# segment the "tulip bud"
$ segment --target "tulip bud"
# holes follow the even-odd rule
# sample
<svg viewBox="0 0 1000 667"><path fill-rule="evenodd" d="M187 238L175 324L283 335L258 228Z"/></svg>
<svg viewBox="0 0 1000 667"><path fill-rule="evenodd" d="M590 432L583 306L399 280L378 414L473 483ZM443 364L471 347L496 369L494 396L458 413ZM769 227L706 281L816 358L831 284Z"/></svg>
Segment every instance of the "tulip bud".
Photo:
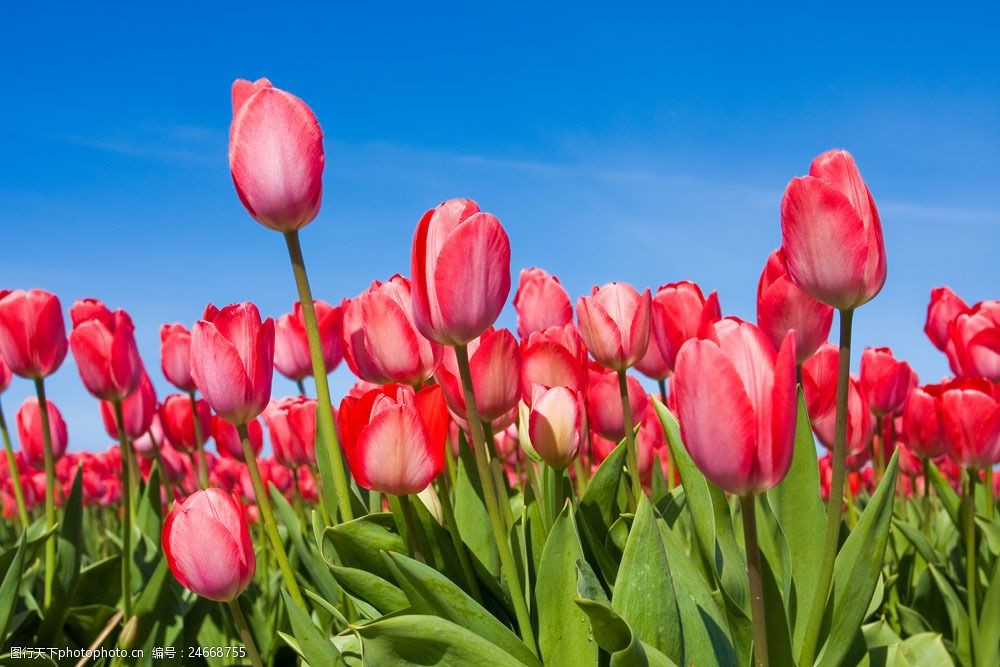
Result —
<svg viewBox="0 0 1000 667"><path fill-rule="evenodd" d="M860 380L872 411L877 416L894 415L901 411L908 395L918 382L918 377L907 362L895 360L890 348L866 348L861 355L861 371Z"/></svg>
<svg viewBox="0 0 1000 667"><path fill-rule="evenodd" d="M564 469L576 456L586 432L586 415L582 395L565 387L544 388L536 385L528 419L529 438L532 446L539 456L550 466L558 470Z"/></svg>
<svg viewBox="0 0 1000 667"><path fill-rule="evenodd" d="M272 401L262 415L268 429L275 459L280 463L289 467L315 464L316 420L318 404L316 400L298 396Z"/></svg>
<svg viewBox="0 0 1000 667"><path fill-rule="evenodd" d="M650 337L651 297L648 288L641 294L628 284L613 282L600 287L594 287L591 296L581 297L577 303L577 313L581 335L592 357L601 365L612 370L625 370L635 365L646 353Z"/></svg>
<svg viewBox="0 0 1000 667"><path fill-rule="evenodd" d="M834 440L836 412L836 395L839 359L839 350L834 344L826 343L809 359L802 366L802 382L804 395L813 430L822 445L832 449ZM874 421L861 383L856 376L850 375L848 387L848 413L846 433L846 449L849 454L856 454L868 450L874 431Z"/></svg>
<svg viewBox="0 0 1000 667"><path fill-rule="evenodd" d="M758 283L757 302L757 324L777 349L789 330L795 330L797 357L797 363L801 364L813 354L821 344L827 341L833 318L833 310L830 306L816 301L792 282L786 271L783 252L780 248L771 253Z"/></svg>
<svg viewBox="0 0 1000 667"><path fill-rule="evenodd" d="M190 396L181 394L172 394L166 398L160 407L159 412L160 421L165 436L172 446L180 450L192 452L197 448L197 434L195 429L194 412L196 408L201 433L203 438L207 438L210 432L211 424L211 413L208 403L202 399L198 399L195 403L197 407L193 409Z"/></svg>
<svg viewBox="0 0 1000 667"><path fill-rule="evenodd" d="M301 302L295 302L292 313L283 315L275 322L275 336L274 365L281 374L296 382L313 375L310 352ZM326 371L331 372L339 365L343 357L342 336L342 308L317 300L314 304L324 358Z"/></svg>
<svg viewBox="0 0 1000 667"><path fill-rule="evenodd" d="M144 370L134 337L134 327L130 317L123 310L109 311L103 303L94 299L84 299L74 304L70 311L73 327L69 337L69 342L83 383L89 392L100 400L111 401L122 400L138 387Z"/></svg>
<svg viewBox="0 0 1000 667"><path fill-rule="evenodd" d="M506 329L489 329L478 338L469 342L468 348L473 389L480 418L485 421L492 421L516 408L519 399L521 363L518 344L512 333ZM467 417L467 409L454 349L446 349L442 361L435 374L435 378L443 390L449 408L461 418Z"/></svg>
<svg viewBox="0 0 1000 667"><path fill-rule="evenodd" d="M215 440L216 446L221 456L245 462L242 442L236 427L218 415L214 415L212 421L212 436ZM247 425L247 429L251 446L255 454L259 454L263 446L263 431L258 419L253 419Z"/></svg>
<svg viewBox="0 0 1000 667"><path fill-rule="evenodd" d="M616 373L607 371L595 365L590 370L586 397L587 413L590 426L595 432L617 444L625 435L625 425L618 377ZM638 380L629 374L626 379L627 395L630 409L631 423L638 424L649 399Z"/></svg>
<svg viewBox="0 0 1000 667"><path fill-rule="evenodd" d="M1000 383L1000 301L985 301L977 304L967 311L957 315L951 325L945 349L952 370L958 377L971 378L984 377L995 383Z"/></svg>
<svg viewBox="0 0 1000 667"><path fill-rule="evenodd" d="M12 379L12 373L10 369L4 361L2 357L0 357L0 394L2 394L8 387Z"/></svg>
<svg viewBox="0 0 1000 667"><path fill-rule="evenodd" d="M21 377L33 379L43 378L55 372L63 362L67 352L67 340L60 302L56 296L43 290L0 290L0 355L13 373Z"/></svg>
<svg viewBox="0 0 1000 667"><path fill-rule="evenodd" d="M992 385L984 379L957 379L942 385L939 400L939 411L949 457L962 468L972 468L991 467L1000 461L1000 407Z"/></svg>
<svg viewBox="0 0 1000 667"><path fill-rule="evenodd" d="M517 331L520 338L525 339L533 332L542 331L551 327L562 327L572 323L573 319L572 305L566 291L557 278L538 268L522 269L520 275L519 286L514 298L513 304L517 313Z"/></svg>
<svg viewBox="0 0 1000 667"><path fill-rule="evenodd" d="M39 401L34 397L27 397L17 412L16 420L22 451L28 464L39 470L43 469L44 463L44 438ZM59 409L50 401L46 401L48 412L49 427L53 460L57 461L62 458L66 450L68 442L67 428ZM44 485L40 496L44 496Z"/></svg>
<svg viewBox="0 0 1000 667"><path fill-rule="evenodd" d="M903 417L904 438L909 448L921 457L934 458L946 453L947 445L939 412L940 385L928 385L923 387L916 387L910 393L904 406Z"/></svg>
<svg viewBox="0 0 1000 667"><path fill-rule="evenodd" d="M925 322L924 331L933 344L942 352L946 350L950 325L959 314L968 312L969 306L949 288L949 286L932 288Z"/></svg>
<svg viewBox="0 0 1000 667"><path fill-rule="evenodd" d="M148 376L143 370L138 388L122 401L122 412L125 433L128 439L133 440L145 434L149 429L157 409L157 402L155 390ZM101 415L106 431L111 438L118 439L119 435L116 417L113 404L107 401L101 401L100 406Z"/></svg>
<svg viewBox="0 0 1000 667"><path fill-rule="evenodd" d="M190 392L196 389L191 375L190 350L191 334L182 324L163 324L160 329L161 345L161 368L165 378L173 385L184 392Z"/></svg>
<svg viewBox="0 0 1000 667"><path fill-rule="evenodd" d="M521 385L522 399L530 404L534 384L547 388L562 386L581 392L586 389L588 373L587 351L575 326L570 324L560 327L554 327L531 333L521 344Z"/></svg>

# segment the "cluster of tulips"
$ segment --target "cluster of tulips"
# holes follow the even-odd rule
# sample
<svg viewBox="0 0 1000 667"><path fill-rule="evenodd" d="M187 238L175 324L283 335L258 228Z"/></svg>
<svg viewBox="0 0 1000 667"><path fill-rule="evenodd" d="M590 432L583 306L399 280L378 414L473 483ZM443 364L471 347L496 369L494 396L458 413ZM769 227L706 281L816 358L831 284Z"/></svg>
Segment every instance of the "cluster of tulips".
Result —
<svg viewBox="0 0 1000 667"><path fill-rule="evenodd" d="M518 332L493 327L511 293L510 241L499 220L470 200L453 198L426 212L415 227L410 269L335 305L313 299L298 234L320 211L324 157L320 126L305 102L263 80L235 82L229 158L237 194L251 217L285 239L299 297L290 314L264 319L252 302L207 307L193 327L167 323L160 329L162 374L178 392L159 399L138 352L131 317L90 298L72 305L68 337L58 297L42 290L0 292L0 392L17 376L33 381L36 393L16 411L17 452L0 415L8 462L0 474L7 551L0 555L0 627L6 647L53 644L147 650L114 661L148 665L153 646L242 646L250 664L606 664L943 664L993 665L1000 657L1000 523L995 518L1000 446L1000 301L968 305L946 287L931 292L926 335L947 357L955 378L920 386L916 373L887 348L867 348L860 354L860 376L850 374L853 313L879 293L886 279L886 257L877 207L850 154L836 149L814 159L807 175L790 180L781 203L782 245L767 258L757 288L757 324L724 315L718 297L685 280L642 291L614 281L573 302L557 278L537 268L523 270L513 299ZM67 426L44 386L69 351L115 445L101 453L67 451ZM337 405L331 398L326 375L344 361L358 381ZM189 649L178 664L232 664L234 657ZM298 396L272 396L274 370L297 383ZM836 310L839 314L839 346L827 342ZM648 395L639 374L659 388ZM265 431L272 455L262 457Z"/></svg>

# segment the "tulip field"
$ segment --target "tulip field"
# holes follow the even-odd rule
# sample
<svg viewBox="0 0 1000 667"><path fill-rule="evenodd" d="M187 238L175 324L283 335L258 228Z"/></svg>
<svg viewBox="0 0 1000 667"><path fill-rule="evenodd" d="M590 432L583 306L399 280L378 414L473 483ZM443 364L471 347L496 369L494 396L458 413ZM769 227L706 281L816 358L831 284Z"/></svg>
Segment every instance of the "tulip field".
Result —
<svg viewBox="0 0 1000 667"><path fill-rule="evenodd" d="M469 198L447 200L414 219L408 275L378 276L364 292L339 302L311 289L301 232L321 210L324 146L319 121L304 101L262 79L233 83L229 159L235 193L249 215L286 246L292 273L285 287L292 310L276 319L261 316L252 293L236 304L190 303L191 321L161 326L159 359L140 358L136 329L125 305L88 298L71 304L30 285L0 291L0 391L23 382L35 395L0 412L6 459L0 466L0 663L7 665L382 665L866 666L1000 666L1000 474L1000 300L969 304L946 286L929 294L925 332L954 375L931 383L886 347L852 348L852 327L884 287L888 264L877 202L847 150L806 155L780 200L781 247L761 258L755 323L727 316L717 294L672 274L655 290L612 281L573 301L558 279L540 268L524 268L513 286L510 239L501 221ZM70 353L114 447L97 453L68 448L68 425L45 385ZM332 396L326 375L343 363L358 380L345 396ZM295 382L296 395L281 396L271 389L275 372ZM509 302L517 313L516 332L496 325ZM161 373L174 392L158 396L151 378Z"/></svg>

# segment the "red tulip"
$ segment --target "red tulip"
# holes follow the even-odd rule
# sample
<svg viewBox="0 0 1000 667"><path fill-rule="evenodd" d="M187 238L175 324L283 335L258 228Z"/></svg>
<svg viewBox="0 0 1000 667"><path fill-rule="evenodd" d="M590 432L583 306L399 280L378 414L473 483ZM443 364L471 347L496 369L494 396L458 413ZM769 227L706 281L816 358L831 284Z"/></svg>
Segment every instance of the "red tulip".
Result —
<svg viewBox="0 0 1000 667"><path fill-rule="evenodd" d="M255 570L255 555L248 524L246 511L241 502L233 495L216 487L198 491L185 500L176 503L164 522L162 533L162 544L168 565L178 582L199 596L218 601L231 601L240 595L252 580Z"/></svg>
<svg viewBox="0 0 1000 667"><path fill-rule="evenodd" d="M836 393L839 351L835 345L828 343L821 346L813 356L802 365L802 386L813 430L822 445L828 448L833 448L836 410ZM846 450L851 454L867 451L874 432L874 421L863 389L857 377L851 374L848 387L848 415L846 433Z"/></svg>
<svg viewBox="0 0 1000 667"><path fill-rule="evenodd" d="M833 308L815 300L793 283L786 271L783 252L780 248L771 253L758 283L757 300L757 324L777 349L789 330L795 330L797 358L799 365L813 355L821 344L827 341L833 318Z"/></svg>
<svg viewBox="0 0 1000 667"><path fill-rule="evenodd" d="M293 307L293 312L279 317L275 324L274 366L283 375L295 381L300 381L305 377L313 375L313 370L301 302L296 302ZM343 357L342 336L342 307L332 306L326 302L314 300L314 308L316 313L326 370L331 373L340 363Z"/></svg>
<svg viewBox="0 0 1000 667"><path fill-rule="evenodd" d="M315 464L316 420L318 403L314 399L298 396L272 401L262 415L268 429L275 459L282 464L289 467Z"/></svg>
<svg viewBox="0 0 1000 667"><path fill-rule="evenodd" d="M22 451L27 463L39 470L43 469L44 459L44 445L41 415L37 398L29 396L22 404L16 415L16 420ZM46 401L48 409L49 426L53 459L57 461L64 455L68 442L67 428L59 409L50 401ZM44 486L39 497L44 497Z"/></svg>
<svg viewBox="0 0 1000 667"><path fill-rule="evenodd" d="M951 325L945 350L952 370L957 376L969 378L984 377L995 383L1000 382L1000 301L985 301L977 304L967 311L957 315Z"/></svg>
<svg viewBox="0 0 1000 667"><path fill-rule="evenodd" d="M316 216L320 208L322 192L322 175L325 162L322 131L314 114L302 100L273 86L266 78L255 81L237 80L232 87L233 120L230 130L229 159L232 177L240 200L254 219L268 228L283 232L297 230L309 224Z"/></svg>
<svg viewBox="0 0 1000 667"><path fill-rule="evenodd" d="M582 391L586 389L588 373L587 352L579 333L574 325L568 324L562 327L553 327L529 334L527 339L521 341L521 385L522 399L530 403L532 396L532 386L537 385L547 388L563 386L575 391Z"/></svg>
<svg viewBox="0 0 1000 667"><path fill-rule="evenodd" d="M360 399L346 397L341 404L339 415L345 451L352 473L359 484L365 488L397 495L413 494L422 491L442 470L444 463L444 447L448 432L448 414L440 386L428 386L415 393L409 386L391 384L370 392Z"/></svg>
<svg viewBox="0 0 1000 667"><path fill-rule="evenodd" d="M942 385L939 406L942 425L949 457L962 468L991 467L1000 461L1000 406L991 383L982 379L957 379Z"/></svg>
<svg viewBox="0 0 1000 667"><path fill-rule="evenodd" d="M576 456L582 442L586 435L586 414L582 394L564 387L544 388L536 385L534 395L528 417L528 435L533 448L550 467L561 470L568 466Z"/></svg>
<svg viewBox="0 0 1000 667"><path fill-rule="evenodd" d="M868 302L878 294L886 280L886 257L880 220L874 201L850 154L841 150L831 150L813 159L809 175L792 179L786 189L781 205L782 246L789 275L793 282L816 300L842 310L853 309Z"/></svg>
<svg viewBox="0 0 1000 667"><path fill-rule="evenodd" d="M3 393L8 387L12 379L12 373L10 369L4 361L2 357L0 357L0 393Z"/></svg>
<svg viewBox="0 0 1000 667"><path fill-rule="evenodd" d="M260 414L270 401L274 352L274 321L269 318L262 322L257 307L250 302L227 306L215 313L213 308L206 309L206 318L193 325L191 346L192 375L199 390L215 412L234 424L245 424Z"/></svg>
<svg viewBox="0 0 1000 667"><path fill-rule="evenodd" d="M901 473L908 477L916 477L922 474L923 470L923 463L920 457L911 450L906 444L901 443L898 445L899 455L899 468Z"/></svg>
<svg viewBox="0 0 1000 667"><path fill-rule="evenodd" d="M374 281L370 287L353 299L343 301L344 325L343 337L344 355L353 373L363 380L380 384L392 382L413 385L423 384L434 372L442 359L442 346L422 336L414 324L410 281L397 274L385 283Z"/></svg>
<svg viewBox="0 0 1000 667"><path fill-rule="evenodd" d="M161 368L165 378L173 385L182 391L187 392L193 391L195 387L191 374L190 353L190 345L191 337L190 333L184 325L178 323L162 325L160 330L161 346Z"/></svg>
<svg viewBox="0 0 1000 667"><path fill-rule="evenodd" d="M240 461L245 462L241 439L235 426L219 416L214 414L212 421L211 433L220 455ZM263 446L263 431L258 419L253 419L247 425L248 434L251 446L255 454L260 454Z"/></svg>
<svg viewBox="0 0 1000 667"><path fill-rule="evenodd" d="M579 298L577 305L580 333L592 357L601 365L612 370L625 370L635 365L645 354L649 343L650 327L651 296L648 288L641 294L628 284L613 282L600 287L594 287L591 296Z"/></svg>
<svg viewBox="0 0 1000 667"><path fill-rule="evenodd" d="M472 200L452 199L427 212L419 222L413 240L411 259L413 313L415 326L425 337L446 345L465 344L484 333L496 320L505 303L510 290L510 248L508 236L493 214L481 212L477 204Z"/></svg>
<svg viewBox="0 0 1000 667"><path fill-rule="evenodd" d="M945 351L947 346L949 330L951 324L959 314L968 312L969 306L948 287L944 286L931 289L924 330L931 342L941 351Z"/></svg>
<svg viewBox="0 0 1000 667"><path fill-rule="evenodd" d="M521 363L518 344L512 333L506 329L488 329L478 338L469 342L468 347L473 388L480 417L485 421L492 421L504 415L517 405L519 399ZM443 390L448 407L461 418L468 415L454 349L446 349L442 361L435 374L435 378Z"/></svg>
<svg viewBox="0 0 1000 667"><path fill-rule="evenodd" d="M154 460L156 451L166 444L162 424L159 415L159 406L156 406L149 427L145 433L133 439L132 444L134 451L141 457Z"/></svg>
<svg viewBox="0 0 1000 667"><path fill-rule="evenodd" d="M573 322L573 310L568 294L557 278L538 268L522 269L520 275L519 286L514 298L513 304L517 313L517 331L520 338L525 339L533 332L542 331L551 327L562 327Z"/></svg>
<svg viewBox="0 0 1000 667"><path fill-rule="evenodd" d="M12 291L0 290L0 355L13 373L22 377L36 379L45 377L55 372L63 362L67 352L67 340L60 302L56 296L43 290L35 289L27 291L19 290Z"/></svg>
<svg viewBox="0 0 1000 667"><path fill-rule="evenodd" d="M698 285L688 280L661 286L652 298L651 311L651 345L658 347L663 363L672 373L679 348L687 341L696 336L703 328L720 320L721 315L717 292L712 292L706 300Z"/></svg>
<svg viewBox="0 0 1000 667"><path fill-rule="evenodd" d="M147 433L157 410L157 399L154 387L144 371L137 389L122 401L122 410L125 433L128 439L133 440ZM106 431L111 438L118 439L119 435L116 417L113 405L107 401L101 401L100 410Z"/></svg>
<svg viewBox="0 0 1000 667"><path fill-rule="evenodd" d="M893 356L890 348L866 348L861 355L861 372L860 379L872 411L877 416L894 415L901 411L908 395L918 383L917 375L907 362L896 360Z"/></svg>
<svg viewBox="0 0 1000 667"><path fill-rule="evenodd" d="M70 311L73 327L69 337L69 342L83 383L89 392L100 400L111 401L121 400L132 393L139 385L144 370L134 337L134 327L130 318L123 310L109 311L103 303L94 299L84 299L74 304Z"/></svg>
<svg viewBox="0 0 1000 667"><path fill-rule="evenodd" d="M647 484L651 482L652 467L655 459L661 455L661 451L666 449L666 436L661 423L653 401L649 400L643 413L640 427L636 436L637 460L641 480ZM667 452L663 452L664 464Z"/></svg>
<svg viewBox="0 0 1000 667"><path fill-rule="evenodd" d="M939 412L940 385L928 385L914 388L910 393L904 406L903 415L903 424L904 438L909 448L917 454L926 458L935 458L946 453L947 446Z"/></svg>
<svg viewBox="0 0 1000 667"><path fill-rule="evenodd" d="M159 410L159 415L164 434L172 446L180 450L191 452L196 450L197 444L192 405L189 395L172 394L165 399ZM202 399L198 399L196 403L199 423L202 438L206 439L210 436L211 420L211 413L208 403Z"/></svg>
<svg viewBox="0 0 1000 667"><path fill-rule="evenodd" d="M617 444L625 435L625 426L618 378L616 372L608 372L598 366L591 369L589 376L586 399L588 421L592 430ZM649 400L647 395L637 379L630 375L626 379L627 393L632 424L638 424Z"/></svg>
<svg viewBox="0 0 1000 667"><path fill-rule="evenodd" d="M682 438L694 462L710 481L725 491L739 495L759 493L779 483L790 467L794 445L796 413L795 337L787 334L777 352L757 326L728 317L716 324L710 338L692 339L682 347L677 358L675 386Z"/></svg>

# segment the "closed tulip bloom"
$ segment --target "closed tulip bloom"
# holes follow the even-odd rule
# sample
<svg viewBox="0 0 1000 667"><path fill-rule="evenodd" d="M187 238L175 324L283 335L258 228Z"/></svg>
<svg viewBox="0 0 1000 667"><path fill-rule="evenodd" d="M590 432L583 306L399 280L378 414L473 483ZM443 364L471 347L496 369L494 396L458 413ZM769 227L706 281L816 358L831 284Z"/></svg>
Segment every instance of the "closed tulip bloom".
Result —
<svg viewBox="0 0 1000 667"><path fill-rule="evenodd" d="M228 306L215 313L206 310L207 317L194 325L191 345L192 375L199 390L214 411L233 424L245 424L261 413L270 400L274 352L274 322L269 318L262 322L257 308L253 303L245 302Z"/></svg>
<svg viewBox="0 0 1000 667"><path fill-rule="evenodd" d="M575 391L582 391L586 389L588 373L587 351L576 327L572 323L561 327L551 327L542 331L533 332L521 342L521 383L522 399L530 404L534 384L548 388L563 386Z"/></svg>
<svg viewBox="0 0 1000 667"><path fill-rule="evenodd" d="M252 83L245 80L236 80L232 87L233 118L230 130L229 159L232 178L241 201L252 217L265 227L282 232L297 230L309 224L316 216L320 208L322 192L322 176L325 163L322 131L314 114L302 100L274 86L264 78Z"/></svg>
<svg viewBox="0 0 1000 667"><path fill-rule="evenodd" d="M0 290L0 355L13 373L21 377L35 379L47 377L57 370L65 358L68 347L64 321L59 300L56 296L43 290L34 289L29 291L19 290Z"/></svg>
<svg viewBox="0 0 1000 667"><path fill-rule="evenodd" d="M925 322L924 331L935 347L944 353L948 342L950 325L958 315L969 311L969 306L948 287L932 288Z"/></svg>
<svg viewBox="0 0 1000 667"><path fill-rule="evenodd" d="M165 378L174 386L185 392L191 392L196 388L191 375L190 348L191 336L189 331L181 323L163 324L160 329L161 347L161 368Z"/></svg>
<svg viewBox="0 0 1000 667"><path fill-rule="evenodd" d="M872 411L877 416L894 415L901 411L908 395L918 383L917 375L907 362L896 360L893 356L890 348L866 348L861 355L861 372L860 379Z"/></svg>
<svg viewBox="0 0 1000 667"><path fill-rule="evenodd" d="M39 402L36 397L28 397L21 405L16 415L16 422L22 450L26 462L37 470L42 470L44 466L44 449L43 430ZM52 401L47 402L53 460L58 461L65 453L68 442L68 437L66 424L59 410ZM39 497L44 497L44 486Z"/></svg>
<svg viewBox="0 0 1000 667"><path fill-rule="evenodd" d="M878 294L886 280L886 257L879 215L872 197L851 155L844 150L831 150L813 159L808 176L794 178L787 186L781 205L782 245L789 277L802 289L814 299L838 309L853 309L868 302Z"/></svg>
<svg viewBox="0 0 1000 667"><path fill-rule="evenodd" d="M905 441L911 450L920 456L927 458L935 458L946 453L947 447L939 411L940 385L927 385L915 388L910 393L904 406L903 415L903 432Z"/></svg>
<svg viewBox="0 0 1000 667"><path fill-rule="evenodd" d="M397 274L384 283L375 280L367 290L343 303L344 318L343 335L344 355L353 374L366 381L381 384L393 382L411 385L423 384L434 372L442 360L443 346L424 337L417 329L413 317L411 281Z"/></svg>
<svg viewBox="0 0 1000 667"><path fill-rule="evenodd" d="M651 294L649 288L640 293L628 284L613 282L600 287L594 287L591 296L580 298L577 303L577 313L581 335L592 357L602 366L616 371L631 368L645 355L649 343L650 329Z"/></svg>
<svg viewBox="0 0 1000 667"><path fill-rule="evenodd" d="M803 391L813 431L823 446L832 449L834 440L836 408L836 393L839 351L836 345L826 343L821 346L813 356L802 365L802 379ZM848 390L848 415L846 433L846 449L849 454L857 454L868 449L876 426L860 380L852 374L849 379Z"/></svg>
<svg viewBox="0 0 1000 667"><path fill-rule="evenodd" d="M3 393L8 387L12 379L12 373L10 369L4 361L2 357L0 357L0 393Z"/></svg>
<svg viewBox="0 0 1000 667"><path fill-rule="evenodd" d="M510 248L508 236L495 216L481 211L473 200L452 199L427 212L419 222L413 240L411 256L411 274L414 324L426 338L447 345L465 344L484 333L496 320L510 292Z"/></svg>
<svg viewBox="0 0 1000 667"><path fill-rule="evenodd" d="M241 594L251 582L255 571L255 553L250 534L246 510L237 497L218 488L210 488L196 492L185 500L176 503L164 522L161 541L168 565L175 578L187 589L204 598L226 602L233 600Z"/></svg>
<svg viewBox="0 0 1000 667"><path fill-rule="evenodd" d="M197 448L196 433L194 423L194 410L189 395L173 394L166 398L160 406L159 413L160 422L165 436L172 446L180 450L191 452ZM199 398L196 402L200 430L205 438L209 437L211 426L211 411L207 402Z"/></svg>
<svg viewBox="0 0 1000 667"><path fill-rule="evenodd" d="M573 310L568 294L557 278L538 268L530 268L521 270L518 289L514 298L513 304L517 313L517 326L518 336L523 339L528 337L532 332L542 331L551 327L561 327L573 322Z"/></svg>
<svg viewBox="0 0 1000 667"><path fill-rule="evenodd" d="M592 369L589 375L586 397L587 414L590 427L597 433L617 444L625 435L625 427L619 383L616 373L605 371L599 367ZM629 374L626 379L627 395L630 408L631 424L639 424L649 399L638 380Z"/></svg>
<svg viewBox="0 0 1000 667"><path fill-rule="evenodd" d="M84 299L74 304L70 311L73 327L69 337L69 342L83 383L89 392L100 400L109 401L121 400L132 393L139 385L144 370L134 337L134 327L130 317L122 310L111 311L102 303L94 299Z"/></svg>
<svg viewBox="0 0 1000 667"><path fill-rule="evenodd" d="M941 420L949 457L962 468L991 467L1000 461L1000 406L991 383L983 379L956 379L941 386L939 405Z"/></svg>
<svg viewBox="0 0 1000 667"><path fill-rule="evenodd" d="M241 440L236 427L217 415L214 415L212 421L211 434L215 441L218 451L221 456L245 462L244 454ZM251 446L255 454L260 454L263 446L263 431L258 419L254 419L247 424L248 433Z"/></svg>
<svg viewBox="0 0 1000 667"><path fill-rule="evenodd" d="M122 401L122 411L125 434L129 440L134 440L147 433L157 411L157 399L155 390L147 374L143 372L137 389ZM100 406L101 415L106 431L111 438L118 439L119 435L116 417L113 405L107 401L101 401Z"/></svg>
<svg viewBox="0 0 1000 667"><path fill-rule="evenodd" d="M951 326L945 350L952 370L957 376L969 378L984 377L995 383L1000 383L1000 301L985 301L975 305L967 312L957 314Z"/></svg>
<svg viewBox="0 0 1000 667"><path fill-rule="evenodd" d="M666 436L661 423L653 401L649 400L643 413L640 427L636 436L637 459L641 480L646 484L650 483L654 460L661 457L661 450L666 449ZM666 456L662 458L665 462Z"/></svg>
<svg viewBox="0 0 1000 667"><path fill-rule="evenodd" d="M468 347L473 388L479 414L484 421L492 421L508 413L517 406L520 394L520 380L521 364L519 347L512 333L506 329L489 329L478 338L469 342ZM435 374L435 378L443 390L448 407L460 417L467 415L467 410L454 349L446 349L442 361Z"/></svg>
<svg viewBox="0 0 1000 667"><path fill-rule="evenodd" d="M262 415L268 430L275 459L282 464L289 467L315 464L316 420L318 404L316 400L298 396L272 401Z"/></svg>
<svg viewBox="0 0 1000 667"><path fill-rule="evenodd" d="M561 470L568 466L576 456L586 433L586 413L582 394L564 387L544 388L536 385L528 419L528 435L533 448L550 467Z"/></svg>
<svg viewBox="0 0 1000 667"><path fill-rule="evenodd" d="M161 448L166 444L162 425L159 415L159 406L156 406L149 427L145 433L138 436L133 439L132 444L134 451L141 457L147 459L155 459L156 451Z"/></svg>
<svg viewBox="0 0 1000 667"><path fill-rule="evenodd" d="M651 311L651 344L657 346L664 365L672 372L679 349L686 341L696 336L701 329L722 319L717 292L712 292L706 300L698 284L688 281L681 281L661 286L652 298Z"/></svg>
<svg viewBox="0 0 1000 667"><path fill-rule="evenodd" d="M655 340L651 340L648 346L645 355L636 363L635 368L645 376L658 381L666 379L672 371Z"/></svg>
<svg viewBox="0 0 1000 667"><path fill-rule="evenodd" d="M291 380L298 381L313 374L310 352L303 313L300 302L295 302L292 313L280 316L275 323L274 365L280 373ZM314 307L316 314L326 369L328 373L333 371L340 363L343 357L342 336L342 308L322 301L314 300Z"/></svg>
<svg viewBox="0 0 1000 667"><path fill-rule="evenodd" d="M783 251L779 249L771 253L758 283L757 300L757 324L777 349L789 330L795 330L797 361L800 364L810 357L828 339L833 317L833 310L830 306L815 300L797 286L789 277L786 270Z"/></svg>
<svg viewBox="0 0 1000 667"><path fill-rule="evenodd" d="M370 392L358 400L349 396L341 403L339 417L346 456L354 477L361 486L371 490L399 495L420 493L441 471L444 464L444 448L448 433L448 412L440 386L428 386L415 393L410 386L391 384Z"/></svg>

